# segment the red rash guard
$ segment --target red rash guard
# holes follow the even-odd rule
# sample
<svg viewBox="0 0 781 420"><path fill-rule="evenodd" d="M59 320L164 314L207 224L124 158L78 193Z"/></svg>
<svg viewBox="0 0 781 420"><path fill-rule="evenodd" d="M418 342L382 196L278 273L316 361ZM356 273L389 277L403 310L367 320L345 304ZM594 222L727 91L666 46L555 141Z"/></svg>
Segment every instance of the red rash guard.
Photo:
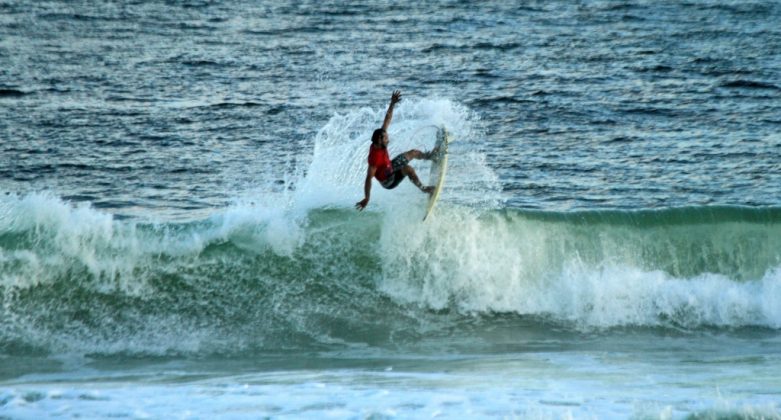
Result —
<svg viewBox="0 0 781 420"><path fill-rule="evenodd" d="M386 148L375 148L373 144L370 147L368 159L368 165L376 167L375 178L381 182L387 180L385 179L393 173L391 161Z"/></svg>

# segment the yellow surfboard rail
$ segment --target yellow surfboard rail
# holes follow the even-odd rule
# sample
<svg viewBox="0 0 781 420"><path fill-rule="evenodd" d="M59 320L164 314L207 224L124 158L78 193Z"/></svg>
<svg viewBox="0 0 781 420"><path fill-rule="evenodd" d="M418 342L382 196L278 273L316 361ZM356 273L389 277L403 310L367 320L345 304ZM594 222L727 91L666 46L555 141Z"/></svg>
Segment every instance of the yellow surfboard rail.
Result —
<svg viewBox="0 0 781 420"><path fill-rule="evenodd" d="M444 126L440 126L437 132L437 139L433 150L438 150L438 158L432 161L432 165L430 175L430 182L434 183L435 189L430 196L423 222L427 219L431 213L437 202L442 188L447 170L448 154L448 145L450 141L450 134Z"/></svg>

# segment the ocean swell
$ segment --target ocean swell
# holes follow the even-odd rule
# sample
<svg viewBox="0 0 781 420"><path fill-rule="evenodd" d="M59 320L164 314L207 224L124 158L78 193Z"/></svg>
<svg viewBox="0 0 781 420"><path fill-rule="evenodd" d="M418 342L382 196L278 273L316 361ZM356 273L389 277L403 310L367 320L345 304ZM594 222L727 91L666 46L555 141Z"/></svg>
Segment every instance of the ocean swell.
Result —
<svg viewBox="0 0 781 420"><path fill-rule="evenodd" d="M281 349L295 347L383 344L405 337L412 339L434 324L443 329L457 316L530 316L581 328L607 328L619 326L694 328L755 326L781 329L781 312L775 303L781 300L781 209L715 208L565 213L528 212L515 209L478 210L445 203L430 222L420 223L421 204L365 213L344 209L315 209L293 215L252 205L231 207L203 220L177 224L119 220L85 205L75 206L49 195L35 195L3 197L0 207L0 284L3 323L0 341L5 348L69 349L81 352L132 352L151 353Z"/></svg>

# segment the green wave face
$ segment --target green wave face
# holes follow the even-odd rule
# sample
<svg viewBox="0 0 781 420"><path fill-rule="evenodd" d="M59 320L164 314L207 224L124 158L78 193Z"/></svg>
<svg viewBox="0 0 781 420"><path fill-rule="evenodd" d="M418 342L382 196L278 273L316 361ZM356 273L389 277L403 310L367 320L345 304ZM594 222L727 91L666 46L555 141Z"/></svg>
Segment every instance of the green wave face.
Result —
<svg viewBox="0 0 781 420"><path fill-rule="evenodd" d="M0 293L3 302L0 347L9 352L52 351L153 354L318 349L355 345L403 345L433 332L461 327L476 315L490 324L497 315L545 320L581 328L608 328L620 326L695 328L756 326L781 329L781 313L774 304L781 299L781 209L706 208L660 210L557 213L504 210L483 211L444 205L433 219L421 224L419 210L401 207L368 214L342 209L316 209L298 213L270 212L252 208L231 208L204 220L187 223L146 223L118 220L87 207L74 207L48 196L5 198L0 215Z"/></svg>

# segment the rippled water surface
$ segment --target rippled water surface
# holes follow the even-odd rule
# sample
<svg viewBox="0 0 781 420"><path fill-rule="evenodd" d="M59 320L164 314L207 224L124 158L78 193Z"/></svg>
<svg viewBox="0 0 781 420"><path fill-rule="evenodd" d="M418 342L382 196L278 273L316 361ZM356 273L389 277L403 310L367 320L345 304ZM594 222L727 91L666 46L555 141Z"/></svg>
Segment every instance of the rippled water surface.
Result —
<svg viewBox="0 0 781 420"><path fill-rule="evenodd" d="M392 89L402 89L408 102L424 99L448 99L468 109L473 130L460 139L465 148L484 153L511 205L546 209L663 207L699 204L777 205L779 193L781 32L777 24L781 11L777 2L589 2L543 2L526 4L469 2L444 4L397 5L382 3L347 6L331 2L254 4L235 2L149 2L95 5L90 2L3 2L0 32L3 180L8 190L22 192L49 187L73 199L124 212L136 207L193 209L222 205L240 192L271 179L284 183L292 165L305 172L315 136L331 117L369 107L382 111Z"/></svg>

